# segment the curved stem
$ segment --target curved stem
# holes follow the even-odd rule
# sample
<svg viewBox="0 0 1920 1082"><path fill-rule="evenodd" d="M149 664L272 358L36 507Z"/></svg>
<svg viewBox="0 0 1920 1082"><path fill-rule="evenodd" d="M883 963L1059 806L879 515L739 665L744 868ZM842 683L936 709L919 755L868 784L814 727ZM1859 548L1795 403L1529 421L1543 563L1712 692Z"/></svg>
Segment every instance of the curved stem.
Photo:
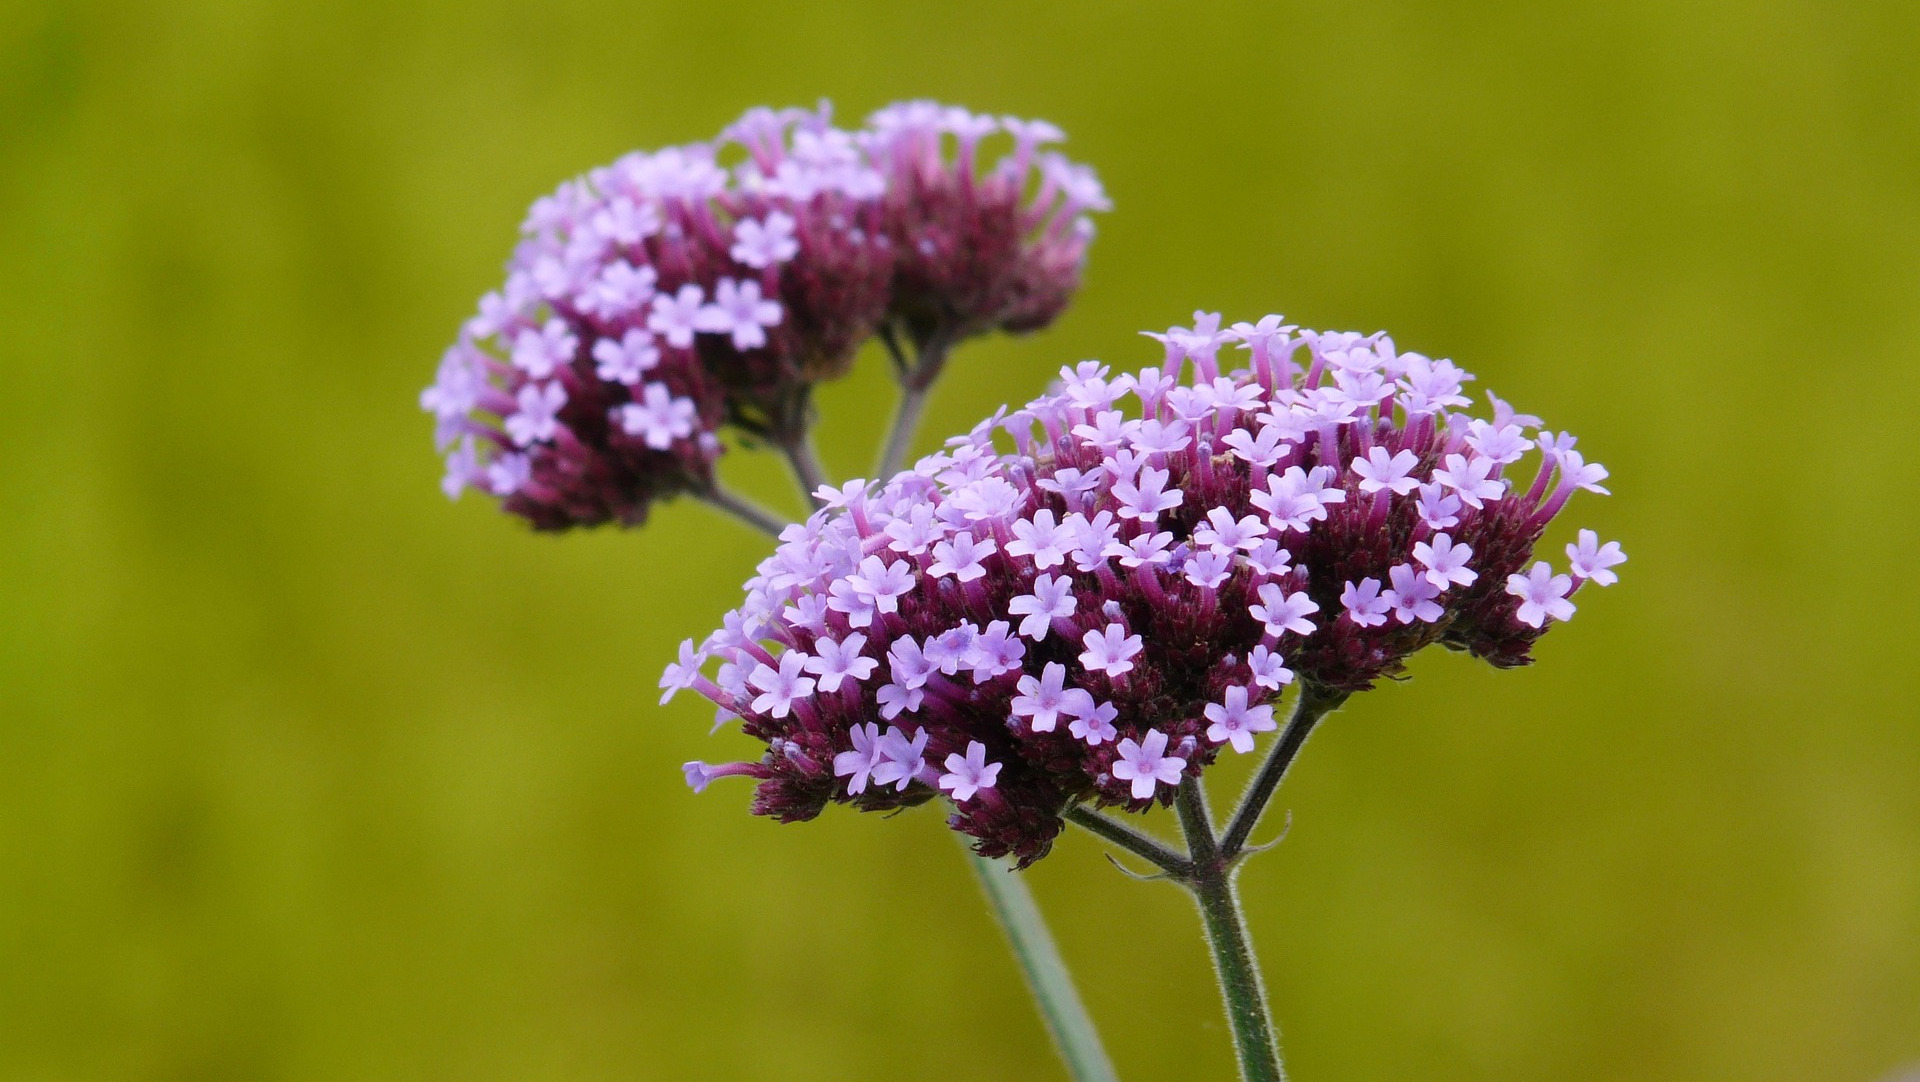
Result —
<svg viewBox="0 0 1920 1082"><path fill-rule="evenodd" d="M1114 845L1147 861L1176 877L1184 875L1189 869L1189 860L1143 832L1085 806L1076 804L1065 811L1064 818Z"/></svg>
<svg viewBox="0 0 1920 1082"><path fill-rule="evenodd" d="M878 479L884 483L905 465L931 389L944 368L952 343L945 333L935 330L918 343L918 351L911 365L907 364L899 349L897 337L889 330L884 337L895 363L902 391L878 465Z"/></svg>
<svg viewBox="0 0 1920 1082"><path fill-rule="evenodd" d="M723 488L716 483L707 489L695 491L695 497L705 503L756 529L776 538L789 523L769 511L746 499Z"/></svg>
<svg viewBox="0 0 1920 1082"><path fill-rule="evenodd" d="M1118 1082L1115 1071L1023 876L1011 872L1003 863L978 856L969 850L969 862L1006 936L1073 1082Z"/></svg>
<svg viewBox="0 0 1920 1082"><path fill-rule="evenodd" d="M927 389L903 385L901 394L896 404L895 412L877 469L878 478L883 482L897 474L904 465L923 414L928 394Z"/></svg>
<svg viewBox="0 0 1920 1082"><path fill-rule="evenodd" d="M817 457L810 431L803 431L789 439L781 440L779 444L807 501L809 508L816 508L821 505L820 500L815 494L819 488L829 485L826 474Z"/></svg>
<svg viewBox="0 0 1920 1082"><path fill-rule="evenodd" d="M1192 868L1184 882L1194 894L1206 932L1235 1045L1236 1054L1243 1082L1284 1082L1286 1076L1280 1060L1277 1037L1267 1005L1265 991L1234 885L1235 862L1223 853L1215 837L1203 790L1198 778L1188 778L1181 783L1176 806L1192 857Z"/></svg>
<svg viewBox="0 0 1920 1082"><path fill-rule="evenodd" d="M1348 693L1303 685L1296 701L1295 710L1280 738L1242 797L1220 841L1220 851L1229 862L1239 855L1278 786L1316 724L1344 702Z"/></svg>

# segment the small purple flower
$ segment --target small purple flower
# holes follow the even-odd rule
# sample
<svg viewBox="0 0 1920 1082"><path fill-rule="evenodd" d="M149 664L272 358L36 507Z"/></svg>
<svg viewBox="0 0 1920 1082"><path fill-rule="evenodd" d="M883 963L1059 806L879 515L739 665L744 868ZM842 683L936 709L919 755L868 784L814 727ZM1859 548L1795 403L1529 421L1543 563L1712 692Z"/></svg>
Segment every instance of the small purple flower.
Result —
<svg viewBox="0 0 1920 1082"><path fill-rule="evenodd" d="M606 322L617 321L637 311L654 297L658 278L657 273L652 266L637 267L623 259L616 259L605 267L583 294L580 301L582 310Z"/></svg>
<svg viewBox="0 0 1920 1082"><path fill-rule="evenodd" d="M477 451L471 436L462 439L446 460L446 469L442 482L442 490L450 500L457 500L466 489L484 478L484 474L479 465Z"/></svg>
<svg viewBox="0 0 1920 1082"><path fill-rule="evenodd" d="M513 365L532 379L543 380L551 376L555 369L571 363L579 342L561 319L548 319L540 329L523 329L515 338L511 356Z"/></svg>
<svg viewBox="0 0 1920 1082"><path fill-rule="evenodd" d="M856 685L866 680L878 666L878 661L862 654L867 638L863 633L851 632L842 642L826 637L817 638L812 645L816 654L805 662L806 671L815 675L819 691L829 693L838 692L843 682L850 678Z"/></svg>
<svg viewBox="0 0 1920 1082"><path fill-rule="evenodd" d="M1050 732L1055 728L1059 715L1070 701L1065 683L1066 668L1058 662L1049 662L1039 678L1024 675L1019 678L1018 692L1011 701L1010 707L1013 717L1027 719L1034 732Z"/></svg>
<svg viewBox="0 0 1920 1082"><path fill-rule="evenodd" d="M521 447L553 439L558 429L558 413L567 401L567 394L560 384L556 382L544 384L524 384L515 398L519 409L505 419L505 427L514 444Z"/></svg>
<svg viewBox="0 0 1920 1082"><path fill-rule="evenodd" d="M1380 597L1392 609L1394 617L1402 624L1410 624L1417 621L1430 623L1438 621L1444 614L1444 608L1435 601L1442 589L1432 582L1430 576L1419 573L1411 564L1396 564L1389 571L1390 586Z"/></svg>
<svg viewBox="0 0 1920 1082"><path fill-rule="evenodd" d="M1280 530L1303 533L1310 530L1313 522L1327 520L1329 504L1345 502L1345 491L1325 486L1324 467L1316 467L1312 474L1295 464L1281 474L1269 478L1265 492L1255 491L1250 496L1251 504L1265 513L1271 527Z"/></svg>
<svg viewBox="0 0 1920 1082"><path fill-rule="evenodd" d="M1417 455L1406 449L1390 456L1385 448L1376 446L1370 449L1367 459L1356 458L1352 465L1353 472L1359 479L1358 488L1366 494L1389 490L1396 495L1405 495L1419 486L1420 482L1410 474L1418 462Z"/></svg>
<svg viewBox="0 0 1920 1082"><path fill-rule="evenodd" d="M1002 765L986 761L986 746L978 741L970 741L964 756L959 754L949 754L944 761L946 771L937 780L938 787L948 792L955 802L971 801L980 790L993 788Z"/></svg>
<svg viewBox="0 0 1920 1082"><path fill-rule="evenodd" d="M963 530L956 533L948 540L935 543L933 547L934 561L928 566L928 573L936 578L950 576L963 583L973 581L987 574L982 562L996 551L996 542L990 539L975 543L970 531Z"/></svg>
<svg viewBox="0 0 1920 1082"><path fill-rule="evenodd" d="M1136 667L1133 658L1143 649L1140 636L1128 634L1121 624L1108 624L1104 629L1087 631L1081 640L1085 648L1079 656L1080 663L1089 671L1101 671L1111 678L1123 675Z"/></svg>
<svg viewBox="0 0 1920 1082"><path fill-rule="evenodd" d="M1230 743L1236 752L1244 754L1253 751L1257 734L1274 730L1276 726L1270 705L1248 706L1248 688L1240 686L1230 686L1225 690L1223 703L1209 703L1204 709L1204 716L1210 723L1206 733L1206 738L1216 744Z"/></svg>
<svg viewBox="0 0 1920 1082"><path fill-rule="evenodd" d="M1454 586L1469 587L1477 580L1477 573L1468 565L1474 554L1471 546L1454 544L1448 533L1437 533L1430 542L1416 541L1411 552L1415 559L1426 568L1425 577L1438 590L1444 590Z"/></svg>
<svg viewBox="0 0 1920 1082"><path fill-rule="evenodd" d="M807 656L794 652L789 652L781 656L777 670L765 664L758 665L749 677L749 684L762 693L753 700L752 708L775 718L783 718L789 713L792 701L810 696L815 689L815 680L801 674L806 670Z"/></svg>
<svg viewBox="0 0 1920 1082"><path fill-rule="evenodd" d="M1433 470L1433 479L1443 486L1454 491L1462 503L1476 510L1482 509L1484 500L1497 500L1504 494L1505 486L1491 475L1497 464L1491 459L1476 456L1470 459L1460 454L1451 454L1447 456L1445 468Z"/></svg>
<svg viewBox="0 0 1920 1082"><path fill-rule="evenodd" d="M1006 550L1009 555L1029 557L1035 567L1042 569L1056 567L1065 561L1066 553L1072 549L1074 542L1073 531L1056 523L1052 510L1042 509L1035 512L1032 518L1014 521L1012 528L1015 540L1008 544Z"/></svg>
<svg viewBox="0 0 1920 1082"><path fill-rule="evenodd" d="M997 620L989 623L988 627L973 638L965 665L971 669L974 683L983 683L1003 674L1020 670L1026 654L1025 644L1010 632L1008 621Z"/></svg>
<svg viewBox="0 0 1920 1082"><path fill-rule="evenodd" d="M1166 755L1168 736L1155 728L1149 731L1141 741L1137 742L1130 738L1121 739L1118 748L1118 756L1112 768L1113 777L1131 783L1131 794L1136 801L1153 797L1157 785L1176 786L1187 764L1186 759Z"/></svg>
<svg viewBox="0 0 1920 1082"><path fill-rule="evenodd" d="M1071 576L1042 574L1033 581L1031 593L1015 597L1008 604L1009 615L1023 617L1018 631L1022 636L1037 641L1043 640L1054 621L1070 618L1078 607Z"/></svg>
<svg viewBox="0 0 1920 1082"><path fill-rule="evenodd" d="M485 469L485 481L490 491L497 496L507 496L519 493L531 479L531 462L526 454L506 453L496 456Z"/></svg>
<svg viewBox="0 0 1920 1082"><path fill-rule="evenodd" d="M1617 583L1618 576L1609 569L1627 560L1618 542L1609 542L1602 546L1595 531L1583 528L1578 534L1578 542L1565 547L1575 576L1582 581L1591 581L1602 587Z"/></svg>
<svg viewBox="0 0 1920 1082"><path fill-rule="evenodd" d="M1507 592L1522 600L1515 616L1520 622L1532 628L1542 628L1549 619L1564 621L1571 618L1576 608L1567 597L1572 588L1572 579L1566 575L1554 575L1549 564L1542 560L1534 564L1527 574L1511 574L1507 580Z"/></svg>
<svg viewBox="0 0 1920 1082"><path fill-rule="evenodd" d="M1114 494L1119 501L1118 513L1121 517L1135 519L1145 523L1155 522L1161 512L1177 507L1181 504L1183 493L1177 489L1169 491L1165 489L1169 476L1167 471L1148 467L1141 470L1138 482L1123 481L1112 486Z"/></svg>
<svg viewBox="0 0 1920 1082"><path fill-rule="evenodd" d="M899 598L913 589L914 583L911 567L906 561L886 561L876 555L862 561L857 572L846 579L860 598L882 613L897 613Z"/></svg>
<svg viewBox="0 0 1920 1082"><path fill-rule="evenodd" d="M650 383L644 387L640 400L618 407L617 416L620 428L629 435L637 437L649 448L658 451L667 450L676 440L684 440L693 433L698 416L697 405L689 399L673 397L664 383Z"/></svg>
<svg viewBox="0 0 1920 1082"><path fill-rule="evenodd" d="M1204 589L1216 589L1230 577L1233 566L1231 557L1217 550L1207 550L1194 555L1187 562L1184 569L1184 576L1188 582Z"/></svg>
<svg viewBox="0 0 1920 1082"><path fill-rule="evenodd" d="M1223 508L1216 507L1209 511L1205 525L1196 528L1192 537L1197 544L1205 545L1224 556L1231 556L1236 550L1253 551L1266 539L1267 527L1264 521L1253 515L1247 515L1236 521L1230 512Z"/></svg>
<svg viewBox="0 0 1920 1082"><path fill-rule="evenodd" d="M1423 523L1431 529L1446 529L1458 525L1463 504L1459 497L1447 493L1443 486L1436 483L1430 483L1419 486L1417 512Z"/></svg>
<svg viewBox="0 0 1920 1082"><path fill-rule="evenodd" d="M1072 689L1067 693L1069 697L1065 709L1073 718L1069 726L1069 735L1094 747L1114 741L1117 737L1117 730L1113 723L1118 716L1118 708L1110 703L1097 701L1087 692L1081 689Z"/></svg>
<svg viewBox="0 0 1920 1082"><path fill-rule="evenodd" d="M646 322L647 329L676 349L691 349L696 332L700 330L705 297L702 287L694 283L686 283L673 294L663 293L654 297Z"/></svg>
<svg viewBox="0 0 1920 1082"><path fill-rule="evenodd" d="M645 373L659 363L660 353L651 335L638 328L630 329L619 341L611 338L602 339L593 346L592 354L596 362L595 375L603 381L629 386L639 383Z"/></svg>
<svg viewBox="0 0 1920 1082"><path fill-rule="evenodd" d="M1249 672L1255 684L1272 691L1277 691L1293 681L1294 675L1286 666L1281 655L1271 650L1264 644L1254 645L1247 659Z"/></svg>
<svg viewBox="0 0 1920 1082"><path fill-rule="evenodd" d="M867 788L880 754L880 733L877 723L851 726L847 733L852 744L851 750L837 753L831 762L834 777L847 777L846 790L849 795L859 795Z"/></svg>
<svg viewBox="0 0 1920 1082"><path fill-rule="evenodd" d="M1345 583L1340 600L1348 618L1361 627L1372 627L1385 623L1392 606L1388 599L1381 594L1381 583L1376 579L1367 576L1356 583L1350 581Z"/></svg>
<svg viewBox="0 0 1920 1082"><path fill-rule="evenodd" d="M1288 593L1279 584L1267 583L1260 586L1258 591L1259 603L1249 606L1249 615L1262 623L1268 635L1276 637L1290 632L1301 635L1311 634L1316 626L1307 617L1320 610L1320 606L1304 592Z"/></svg>
<svg viewBox="0 0 1920 1082"><path fill-rule="evenodd" d="M477 408L481 395L487 386L483 372L476 363L471 350L462 346L455 346L446 351L438 370L435 384L424 390L420 397L421 408L436 415L443 422L460 418Z"/></svg>
<svg viewBox="0 0 1920 1082"><path fill-rule="evenodd" d="M759 284L752 281L737 282L730 278L721 278L715 288L713 301L700 309L696 317L697 328L706 332L729 335L734 349L742 351L759 348L767 344L767 329L778 326L782 319L782 308L777 302L763 299Z"/></svg>
<svg viewBox="0 0 1920 1082"><path fill-rule="evenodd" d="M743 219L735 224L733 233L735 240L730 252L734 259L747 266L757 269L764 269L792 259L799 253L799 245L795 237L795 218L781 211L776 210L769 213L763 221L750 218Z"/></svg>
<svg viewBox="0 0 1920 1082"><path fill-rule="evenodd" d="M898 726L891 726L877 744L877 759L872 771L873 782L878 785L894 784L897 790L904 790L918 777L924 766L924 754L928 741L928 734L923 728L910 737Z"/></svg>

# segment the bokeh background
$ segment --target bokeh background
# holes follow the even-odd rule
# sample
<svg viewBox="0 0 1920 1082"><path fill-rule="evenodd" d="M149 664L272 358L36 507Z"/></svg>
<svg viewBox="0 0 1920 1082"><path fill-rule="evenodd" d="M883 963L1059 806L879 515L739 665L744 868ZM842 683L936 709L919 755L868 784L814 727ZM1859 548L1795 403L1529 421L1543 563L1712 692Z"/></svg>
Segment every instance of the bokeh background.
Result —
<svg viewBox="0 0 1920 1082"><path fill-rule="evenodd" d="M1577 500L1571 516L1625 542L1632 562L1518 673L1426 656L1410 681L1361 698L1316 736L1282 799L1293 829L1243 880L1292 1068L1302 1080L1876 1080L1920 1059L1920 734L1911 690L1920 494L1920 8L1908 2L1024 4L464 3L14 2L0 8L0 1078L30 1080L1061 1078L962 859L932 811L781 827L746 816L744 786L688 794L677 764L751 750L692 701L654 706L659 665L730 605L764 541L694 505L667 507L644 532L534 537L474 496L449 506L416 395L473 299L497 282L524 205L562 179L634 148L707 137L747 105L834 99L849 120L896 97L930 96L1059 122L1114 195L1078 306L1048 334L968 346L936 398L924 446L1085 357L1144 364L1158 348L1134 336L1205 308L1394 334L1403 347L1455 358L1613 469L1616 498ZM1196 922L1177 890L1123 879L1079 837L1030 873L1127 1079L1228 1078L1232 1064ZM891 388L873 357L826 397L825 457L843 475L865 470ZM788 499L771 464L738 460L732 476L769 499Z"/></svg>

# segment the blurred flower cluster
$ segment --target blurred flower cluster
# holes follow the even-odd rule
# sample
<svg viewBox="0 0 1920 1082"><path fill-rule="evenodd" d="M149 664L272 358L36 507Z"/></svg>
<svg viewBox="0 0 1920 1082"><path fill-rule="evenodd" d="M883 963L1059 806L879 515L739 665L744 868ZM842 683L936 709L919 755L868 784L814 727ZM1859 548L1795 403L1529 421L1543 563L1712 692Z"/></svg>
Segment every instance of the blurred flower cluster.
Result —
<svg viewBox="0 0 1920 1082"><path fill-rule="evenodd" d="M726 428L749 440L792 448L807 435L812 384L845 374L860 346L878 331L923 350L995 329L1031 331L1056 318L1076 288L1092 231L1087 213L1108 206L1093 173L1044 148L1062 137L1051 125L916 102L888 107L855 132L833 127L827 111L753 109L713 141L630 155L567 183L532 206L501 288L484 296L420 402L437 418L449 497L476 487L541 529L644 521L653 501L679 494L712 495ZM989 162L989 141L1003 150Z"/></svg>
<svg viewBox="0 0 1920 1082"><path fill-rule="evenodd" d="M1575 440L1487 395L1488 417L1469 415L1468 374L1450 362L1399 351L1387 336L1301 331L1275 316L1222 329L1217 316L1196 312L1194 325L1160 334L1165 360L1130 375L1091 361L1062 371L1058 390L989 420L878 487L860 481L822 493L829 506L787 531L719 632L684 647L661 686L699 691L768 747L759 761L685 767L694 789L727 774L759 779L754 811L789 821L813 818L831 801L879 811L948 796L954 828L975 838L980 853L1029 863L1046 853L1075 801L1144 812L1229 749L1251 752L1257 735L1275 728L1272 703L1294 681L1344 694L1400 672L1408 655L1436 642L1504 666L1524 664L1537 637L1574 613L1573 595L1586 583L1609 584L1624 554L1586 530L1567 549L1567 571L1533 559L1536 543L1576 490L1600 491L1607 472L1575 450ZM1218 354L1228 344L1245 351L1248 366L1223 373Z"/></svg>

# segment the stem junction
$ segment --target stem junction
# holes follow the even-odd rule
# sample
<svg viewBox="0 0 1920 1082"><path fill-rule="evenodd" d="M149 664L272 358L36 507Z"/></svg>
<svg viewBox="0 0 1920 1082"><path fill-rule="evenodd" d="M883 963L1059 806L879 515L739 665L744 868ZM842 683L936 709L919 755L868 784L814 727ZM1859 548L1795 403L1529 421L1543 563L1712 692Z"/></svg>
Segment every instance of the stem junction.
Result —
<svg viewBox="0 0 1920 1082"><path fill-rule="evenodd" d="M1180 784L1174 804L1187 848L1184 855L1138 829L1084 805L1070 806L1064 817L1120 849L1155 865L1160 877L1180 884L1193 895L1201 916L1234 1041L1236 1056L1244 1082L1284 1082L1286 1077L1262 979L1234 881L1242 861L1258 848L1247 843L1277 788L1317 723L1344 702L1348 693L1303 684L1291 719L1239 802L1224 832L1217 833L1199 777L1187 777Z"/></svg>

